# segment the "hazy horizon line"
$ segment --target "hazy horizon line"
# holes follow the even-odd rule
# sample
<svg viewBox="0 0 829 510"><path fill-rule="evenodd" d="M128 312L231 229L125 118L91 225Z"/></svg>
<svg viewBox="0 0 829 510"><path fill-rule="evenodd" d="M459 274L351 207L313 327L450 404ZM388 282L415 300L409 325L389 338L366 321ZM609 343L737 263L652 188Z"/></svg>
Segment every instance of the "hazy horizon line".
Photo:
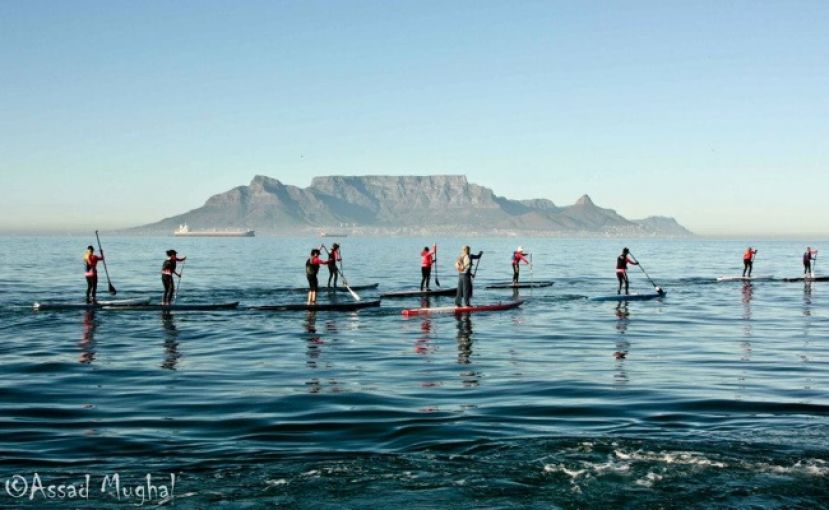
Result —
<svg viewBox="0 0 829 510"><path fill-rule="evenodd" d="M829 233L808 232L790 233L785 234L772 232L764 233L736 232L732 233L699 233L693 232L691 236L650 236L646 235L638 236L606 236L600 233L583 232L582 234L576 233L546 234L542 233L522 232L515 237L536 238L582 239L646 239L679 240L686 239L732 241L809 241L829 241ZM86 229L79 227L41 227L25 229L21 228L6 228L0 227L0 235L21 237L32 236L74 236L94 235L95 231L109 235L129 237L157 237L152 234L129 233L124 231L133 227ZM432 234L411 234L407 235L393 234L349 233L349 237L422 237L426 235L447 236L446 232L436 232ZM304 235L295 231L282 233L257 231L257 237L301 237ZM458 232L471 237L514 237L501 234L473 234ZM158 236L173 236L172 232ZM323 227L311 227L315 229Z"/></svg>

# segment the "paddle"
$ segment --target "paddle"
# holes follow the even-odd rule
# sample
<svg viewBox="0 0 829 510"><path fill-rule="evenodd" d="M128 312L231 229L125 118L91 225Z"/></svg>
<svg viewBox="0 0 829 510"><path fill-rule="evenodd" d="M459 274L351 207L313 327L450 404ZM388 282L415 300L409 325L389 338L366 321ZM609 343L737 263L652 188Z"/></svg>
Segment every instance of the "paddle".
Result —
<svg viewBox="0 0 829 510"><path fill-rule="evenodd" d="M816 274L816 264L818 253L816 249L814 256L812 266L811 275L812 279L814 279Z"/></svg>
<svg viewBox="0 0 829 510"><path fill-rule="evenodd" d="M530 279L531 287L530 285L531 291L531 293L534 286L534 282L533 261L533 257L532 253L529 254L530 262L530 269L531 275Z"/></svg>
<svg viewBox="0 0 829 510"><path fill-rule="evenodd" d="M108 290L110 294L115 295L117 291L111 282L110 277L108 273L107 263L105 258L101 258L103 263L108 284ZM98 245L99 251L103 257L103 252L98 232L98 230L95 231L96 238Z"/></svg>
<svg viewBox="0 0 829 510"><path fill-rule="evenodd" d="M360 296L350 287L348 283L345 275L342 268L343 266L341 252L341 247L340 250L340 264L338 268L337 264L337 260L334 261L335 266L335 270L338 271L342 279L344 285L355 301L359 301L361 300ZM323 244L321 247L330 255L330 251Z"/></svg>
<svg viewBox="0 0 829 510"><path fill-rule="evenodd" d="M172 303L173 304L176 302L178 293L180 289L181 285L181 281L183 274L183 269L185 261L181 261L181 268L178 275L178 283L176 286Z"/></svg>
<svg viewBox="0 0 829 510"><path fill-rule="evenodd" d="M664 291L659 287L658 287L648 274L643 266L641 265L633 254L629 252L630 255L633 259L636 264L642 271L653 286L657 292L661 294Z"/></svg>
<svg viewBox="0 0 829 510"><path fill-rule="evenodd" d="M435 243L434 248L434 255L435 277L435 283L437 287L440 287L439 276L438 277L437 250L437 246Z"/></svg>
<svg viewBox="0 0 829 510"><path fill-rule="evenodd" d="M475 267L471 275L473 279L476 275L477 274L478 266L482 257L483 252L481 252L481 254L477 259Z"/></svg>

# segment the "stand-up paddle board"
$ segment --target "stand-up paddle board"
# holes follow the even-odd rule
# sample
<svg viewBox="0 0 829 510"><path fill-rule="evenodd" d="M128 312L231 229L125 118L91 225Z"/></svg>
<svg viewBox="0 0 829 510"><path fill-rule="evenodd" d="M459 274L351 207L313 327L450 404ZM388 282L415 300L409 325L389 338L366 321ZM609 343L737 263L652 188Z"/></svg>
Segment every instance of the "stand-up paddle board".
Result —
<svg viewBox="0 0 829 510"><path fill-rule="evenodd" d="M277 305L271 305L255 306L251 308L252 310L265 311L299 311L303 310L312 311L351 311L359 309L380 306L380 300L374 300L372 301L365 301L342 303L321 303L310 305L302 303Z"/></svg>
<svg viewBox="0 0 829 510"><path fill-rule="evenodd" d="M620 294L601 296L597 296L589 298L592 301L637 301L661 298L665 296L667 292L663 291L661 293L657 292L653 292L638 294L637 293L631 294Z"/></svg>
<svg viewBox="0 0 829 510"><path fill-rule="evenodd" d="M456 306L430 307L411 309L403 309L402 314L406 317L446 313L449 314L461 314L500 311L516 308L523 304L525 300L515 300L517 301L499 302L494 304L473 306Z"/></svg>
<svg viewBox="0 0 829 510"><path fill-rule="evenodd" d="M774 277L770 275L766 275L762 276L754 276L750 277L736 276L725 276L716 278L717 283L718 282L747 281L770 281L774 279Z"/></svg>
<svg viewBox="0 0 829 510"><path fill-rule="evenodd" d="M85 309L89 310L100 309L106 307L117 307L141 305L149 304L151 298L141 298L137 299L109 300L99 301L95 303L82 303L60 302L36 302L32 305L34 310L64 310Z"/></svg>
<svg viewBox="0 0 829 510"><path fill-rule="evenodd" d="M348 288L343 286L331 287L320 285L318 288L318 293L329 292L349 292ZM308 287L285 287L281 288L276 288L272 290L275 292L308 292ZM358 285L352 285L350 288L355 291L362 291L376 289L379 285L379 283L372 283L374 284Z"/></svg>
<svg viewBox="0 0 829 510"><path fill-rule="evenodd" d="M455 295L457 292L457 288L447 288L445 289L435 289L427 291L414 290L412 291L396 291L381 293L380 298L395 298L418 297L441 296Z"/></svg>
<svg viewBox="0 0 829 510"><path fill-rule="evenodd" d="M553 281L537 281L533 282L521 282L516 285L511 282L506 282L489 284L484 288L491 289L501 289L524 288L538 288L549 287L555 284Z"/></svg>
<svg viewBox="0 0 829 510"><path fill-rule="evenodd" d="M236 309L240 303L239 302L215 303L202 303L204 304L194 303L190 304L186 303L166 305L158 304L145 304L121 306L114 307L106 306L102 308L106 310L145 311L159 310L164 311L202 311L221 310Z"/></svg>
<svg viewBox="0 0 829 510"><path fill-rule="evenodd" d="M807 281L805 282L822 281L829 281L829 276L823 275L817 275L815 276L805 276L797 277L783 278L783 281L788 282L800 282Z"/></svg>

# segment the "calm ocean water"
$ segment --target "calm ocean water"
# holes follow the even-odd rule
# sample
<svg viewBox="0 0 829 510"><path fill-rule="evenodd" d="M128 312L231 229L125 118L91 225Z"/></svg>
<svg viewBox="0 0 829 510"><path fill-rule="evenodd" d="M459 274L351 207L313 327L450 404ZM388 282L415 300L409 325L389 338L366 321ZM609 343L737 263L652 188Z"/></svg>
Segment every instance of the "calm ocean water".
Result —
<svg viewBox="0 0 829 510"><path fill-rule="evenodd" d="M404 319L399 310L420 305L419 299L384 301L382 308L350 313L178 312L32 312L34 300L81 300L85 286L80 258L94 237L3 237L0 246L0 349L4 376L0 381L0 507L111 508L159 504L163 485L176 496L165 504L180 508L593 508L825 508L829 491L829 283L713 283L716 276L739 274L745 242L627 240L469 239L473 251L484 250L474 300L477 304L511 298L511 291L484 291L483 283L510 279L509 255L519 243L534 254L534 271L523 270L523 279L554 279L554 287L521 292L525 306L505 313ZM301 302L305 295L273 289L304 285L304 258L319 239L199 239L103 237L109 269L119 297L161 297L159 270L167 248L188 256L179 297L181 302L240 300L243 305ZM346 276L353 285L379 282L379 291L409 289L419 284L419 250L433 239L344 238L342 243ZM592 302L584 298L615 292L614 258L626 244L668 294L664 300L624 304ZM759 242L754 275L794 276L801 272L800 257L807 242ZM455 285L450 265L464 239L438 239L440 284ZM58 497L32 488L39 483L81 487L89 474L91 488L87 498ZM633 267L632 290L648 290L651 284ZM111 483L101 492L102 479L118 473L121 492ZM100 295L105 295L106 281L101 270ZM451 298L435 298L433 304L451 304Z"/></svg>

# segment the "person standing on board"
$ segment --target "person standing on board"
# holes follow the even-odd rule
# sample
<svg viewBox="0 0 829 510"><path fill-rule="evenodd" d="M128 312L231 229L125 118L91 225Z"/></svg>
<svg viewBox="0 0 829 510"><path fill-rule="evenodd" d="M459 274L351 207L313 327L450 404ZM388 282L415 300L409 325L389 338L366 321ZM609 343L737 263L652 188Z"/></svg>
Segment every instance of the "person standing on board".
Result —
<svg viewBox="0 0 829 510"><path fill-rule="evenodd" d="M746 277L746 271L748 274L749 279L752 273L753 265L753 259L756 254L758 250L751 247L748 247L744 253L743 258L744 268L742 273L742 277Z"/></svg>
<svg viewBox="0 0 829 510"><path fill-rule="evenodd" d="M812 249L811 247L807 247L805 252L803 256L804 274L808 277L812 272L812 261L816 259L818 251L817 249Z"/></svg>
<svg viewBox="0 0 829 510"><path fill-rule="evenodd" d="M94 247L89 245L83 258L85 266L85 277L87 282L86 299L86 303L98 303L96 298L98 278L97 273L97 263L105 258L102 251L100 256L94 254Z"/></svg>
<svg viewBox="0 0 829 510"><path fill-rule="evenodd" d="M458 307L462 304L467 307L471 306L471 299L473 292L472 280L474 276L472 273L472 260L480 259L483 253L482 251L475 255L470 255L470 246L464 246L460 255L455 262L455 267L459 274L458 286L454 305Z"/></svg>
<svg viewBox="0 0 829 510"><path fill-rule="evenodd" d="M167 259L163 262L161 274L164 291L162 302L162 305L172 305L175 292L175 286L173 276L174 275L181 277L181 273L176 273L177 262L182 262L186 260L186 257L178 258L175 250L170 249L166 251Z"/></svg>
<svg viewBox="0 0 829 510"><path fill-rule="evenodd" d="M340 247L338 243L334 243L328 253L328 260L324 263L327 265L329 273L327 287L331 287L333 277L333 286L336 287L338 278L339 271L336 263L341 262ZM320 248L325 249L324 244ZM320 254L318 249L318 255Z"/></svg>
<svg viewBox="0 0 829 510"><path fill-rule="evenodd" d="M307 304L312 305L316 304L317 291L318 287L318 279L317 277L320 265L324 262L319 257L321 253L319 249L312 249L310 255L305 264L306 275L309 285L309 290L307 298Z"/></svg>
<svg viewBox="0 0 829 510"><path fill-rule="evenodd" d="M627 273L627 265L629 264L638 265L638 263L629 256L629 250L626 246L617 258L616 269L616 274L619 286L618 287L617 294L621 294L622 287L624 284L625 295L629 295L629 281Z"/></svg>
<svg viewBox="0 0 829 510"><path fill-rule="evenodd" d="M512 257L512 266L513 272L512 283L514 287L518 286L519 280L519 265L522 261L526 264L530 265L529 260L525 257L525 253L520 245L513 254Z"/></svg>
<svg viewBox="0 0 829 510"><path fill-rule="evenodd" d="M431 269L435 259L436 249L436 243L431 250L425 246L420 255L422 260L421 265L421 271L422 277L420 285L420 290L423 291L425 286L425 291L430 291Z"/></svg>

